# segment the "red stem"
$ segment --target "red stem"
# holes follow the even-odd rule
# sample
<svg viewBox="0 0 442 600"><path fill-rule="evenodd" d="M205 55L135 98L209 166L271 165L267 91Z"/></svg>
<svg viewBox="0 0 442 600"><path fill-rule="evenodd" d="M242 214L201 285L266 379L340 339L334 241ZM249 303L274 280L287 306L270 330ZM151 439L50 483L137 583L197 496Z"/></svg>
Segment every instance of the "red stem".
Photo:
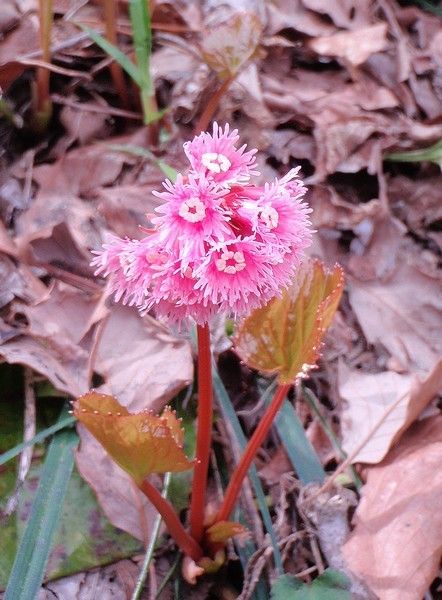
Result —
<svg viewBox="0 0 442 600"><path fill-rule="evenodd" d="M177 544L184 553L189 556L196 562L202 557L203 553L198 543L187 533L171 505L161 494L148 480L144 480L139 487L149 500L155 507L161 515L167 527L169 532Z"/></svg>
<svg viewBox="0 0 442 600"><path fill-rule="evenodd" d="M210 122L218 107L220 101L222 97L226 92L230 86L234 79L234 77L230 77L225 80L209 99L207 103L206 107L203 112L200 116L196 125L194 129L194 135L196 135L202 131L207 129Z"/></svg>
<svg viewBox="0 0 442 600"><path fill-rule="evenodd" d="M210 338L210 333L208 323L197 326L198 340L198 419L196 449L196 460L192 485L192 491L190 511L190 529L192 537L199 543L203 535L205 502L207 483L208 467L210 457L213 403Z"/></svg>
<svg viewBox="0 0 442 600"><path fill-rule="evenodd" d="M279 410L290 388L290 384L279 385L271 402L258 426L251 437L239 462L234 471L226 491L223 502L217 516L216 521L223 521L228 520L241 489L243 481L247 474L252 462L255 457L258 450L266 437Z"/></svg>

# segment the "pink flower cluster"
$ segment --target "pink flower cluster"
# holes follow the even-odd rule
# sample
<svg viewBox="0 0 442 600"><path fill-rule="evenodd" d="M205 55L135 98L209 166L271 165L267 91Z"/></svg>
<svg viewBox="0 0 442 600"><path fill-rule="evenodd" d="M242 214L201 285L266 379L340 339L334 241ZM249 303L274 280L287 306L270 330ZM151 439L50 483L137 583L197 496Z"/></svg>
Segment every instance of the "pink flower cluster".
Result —
<svg viewBox="0 0 442 600"><path fill-rule="evenodd" d="M137 305L143 313L153 308L157 314L178 321L190 316L201 325L220 311L242 316L265 303L289 285L305 249L311 242L309 207L301 200L307 190L297 176L298 169L293 169L284 177L260 187L249 182L251 176L260 174L256 171L255 150L246 151L246 146L236 147L239 137L236 130L230 131L227 124L223 130L215 122L212 135L205 131L183 146L191 166L185 175L179 175L174 183L166 179L163 192L153 192L164 202L156 210L159 215L153 218L154 232L140 240L111 238L96 255L92 263L97 267L96 274L108 276L117 301Z"/></svg>

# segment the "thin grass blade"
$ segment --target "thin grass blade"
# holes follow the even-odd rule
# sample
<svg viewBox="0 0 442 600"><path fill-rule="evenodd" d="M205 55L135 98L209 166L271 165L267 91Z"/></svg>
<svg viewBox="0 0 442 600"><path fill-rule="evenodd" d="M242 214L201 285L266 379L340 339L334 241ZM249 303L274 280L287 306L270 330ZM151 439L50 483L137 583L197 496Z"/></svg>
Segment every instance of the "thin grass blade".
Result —
<svg viewBox="0 0 442 600"><path fill-rule="evenodd" d="M117 47L111 43L96 31L84 25L77 23L77 24L94 42L97 45L117 62L140 88L142 85L142 78L141 73L137 66Z"/></svg>
<svg viewBox="0 0 442 600"><path fill-rule="evenodd" d="M278 545L277 537L273 528L271 517L266 502L265 494L260 482L256 468L253 465L249 471L249 477L255 492L256 500L266 529L269 535L273 548L275 565L279 573L283 573L282 557ZM231 424L237 438L238 443L241 449L245 448L247 441L242 429L234 408L232 404L225 388L214 364L213 369L213 380L215 393L219 403L222 412L225 419L228 419Z"/></svg>
<svg viewBox="0 0 442 600"><path fill-rule="evenodd" d="M61 419L53 425L39 432L31 439L25 442L19 444L4 453L0 455L0 466L19 455L26 447L32 446L44 440L51 435L61 430L74 424L76 420L74 416L68 416Z"/></svg>
<svg viewBox="0 0 442 600"><path fill-rule="evenodd" d="M60 518L65 495L74 464L74 450L78 443L78 438L75 430L67 430L56 434L49 447L38 488L32 505L30 517L19 545L5 594L4 600L28 600L37 598L44 576L45 569L51 548L53 536Z"/></svg>

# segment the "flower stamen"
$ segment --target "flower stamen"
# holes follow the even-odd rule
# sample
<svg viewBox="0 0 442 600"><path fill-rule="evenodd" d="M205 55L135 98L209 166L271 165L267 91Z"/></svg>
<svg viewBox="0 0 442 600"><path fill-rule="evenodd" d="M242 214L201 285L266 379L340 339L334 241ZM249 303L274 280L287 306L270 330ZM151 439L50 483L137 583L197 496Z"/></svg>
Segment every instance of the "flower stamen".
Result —
<svg viewBox="0 0 442 600"><path fill-rule="evenodd" d="M277 227L279 220L279 215L275 208L266 205L260 213L260 218L269 229L273 229Z"/></svg>
<svg viewBox="0 0 442 600"><path fill-rule="evenodd" d="M202 164L210 171L216 173L227 172L231 166L231 161L224 155L220 153L204 153L201 158Z"/></svg>
<svg viewBox="0 0 442 600"><path fill-rule="evenodd" d="M188 222L195 223L202 221L206 215L206 209L204 205L201 200L195 197L191 197L183 202L180 206L179 211L179 215Z"/></svg>
<svg viewBox="0 0 442 600"><path fill-rule="evenodd" d="M246 266L245 258L243 252L237 251L238 252L228 251L224 251L220 258L216 260L215 264L217 269L222 272L229 274L234 274L238 272L243 270Z"/></svg>

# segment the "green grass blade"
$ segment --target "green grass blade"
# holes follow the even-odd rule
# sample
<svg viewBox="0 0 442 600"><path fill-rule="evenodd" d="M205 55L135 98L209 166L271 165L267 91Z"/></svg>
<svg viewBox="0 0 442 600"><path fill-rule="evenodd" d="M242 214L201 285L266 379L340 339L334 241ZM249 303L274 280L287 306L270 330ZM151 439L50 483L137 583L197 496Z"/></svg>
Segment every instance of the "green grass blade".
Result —
<svg viewBox="0 0 442 600"><path fill-rule="evenodd" d="M136 60L140 78L140 85L149 95L152 91L152 87L150 75L150 60L152 40L149 8L147 0L130 0L129 5L129 13L132 26L134 48L135 52Z"/></svg>
<svg viewBox="0 0 442 600"><path fill-rule="evenodd" d="M57 434L50 444L45 461L41 478L32 506L30 516L16 555L5 594L4 600L29 600L37 598L44 576L44 572L51 548L52 541L61 513L65 495L74 464L74 449L78 443L78 438L75 431L67 430Z"/></svg>
<svg viewBox="0 0 442 600"><path fill-rule="evenodd" d="M0 455L0 466L19 455L24 449L42 441L51 435L65 428L74 424L76 420L72 415L61 419L53 425L39 432L31 439L25 442L19 444L4 453Z"/></svg>
<svg viewBox="0 0 442 600"><path fill-rule="evenodd" d="M150 71L150 59L152 47L152 37L149 4L148 0L130 0L129 5L129 11L132 27L134 48L140 80L140 96L145 124L149 124L157 120L161 117L161 113L154 110L155 105L154 98L154 87L152 83Z"/></svg>
<svg viewBox="0 0 442 600"><path fill-rule="evenodd" d="M439 140L438 142L429 147L413 151L392 153L385 156L385 160L400 162L415 162L428 161L436 163L442 168L442 140Z"/></svg>
<svg viewBox="0 0 442 600"><path fill-rule="evenodd" d="M322 414L319 408L319 401L310 389L303 386L302 392L305 399L316 416L323 430L327 436L334 450L338 453L341 459L345 460L347 457L332 429ZM362 486L362 482L358 476L353 466L349 466L349 472L350 476L353 480L355 487L359 490Z"/></svg>
<svg viewBox="0 0 442 600"><path fill-rule="evenodd" d="M94 30L84 25L77 23L77 24L94 42L97 45L117 62L140 88L142 87L142 75L136 65L118 48Z"/></svg>
<svg viewBox="0 0 442 600"><path fill-rule="evenodd" d="M326 475L321 463L318 458L314 449L307 437L303 427L292 405L286 400L275 419L275 423L278 433L301 483L306 484L313 482L323 482Z"/></svg>
<svg viewBox="0 0 442 600"><path fill-rule="evenodd" d="M260 482L256 468L252 466L249 471L249 477L255 492L256 500L266 529L270 537L273 549L275 565L279 573L283 573L282 557L279 549L276 535L274 531L270 514L268 509L264 492ZM238 418L223 383L222 382L215 366L213 366L213 381L215 393L224 417L230 422L237 438L238 443L241 449L245 448L247 440L243 432Z"/></svg>
<svg viewBox="0 0 442 600"><path fill-rule="evenodd" d="M150 160L155 163L172 182L176 181L177 174L178 174L176 170L165 162L155 156L152 152L145 148L138 146L134 145L116 144L109 144L108 148L117 152L125 152L129 154L146 158Z"/></svg>
<svg viewBox="0 0 442 600"><path fill-rule="evenodd" d="M139 600L143 591L150 564L152 560L160 531L162 520L161 514L157 514L155 520L149 542L137 581L136 586L132 595L131 600ZM167 498L168 493L171 480L171 473L166 473L164 480L163 490L162 494L163 498Z"/></svg>

